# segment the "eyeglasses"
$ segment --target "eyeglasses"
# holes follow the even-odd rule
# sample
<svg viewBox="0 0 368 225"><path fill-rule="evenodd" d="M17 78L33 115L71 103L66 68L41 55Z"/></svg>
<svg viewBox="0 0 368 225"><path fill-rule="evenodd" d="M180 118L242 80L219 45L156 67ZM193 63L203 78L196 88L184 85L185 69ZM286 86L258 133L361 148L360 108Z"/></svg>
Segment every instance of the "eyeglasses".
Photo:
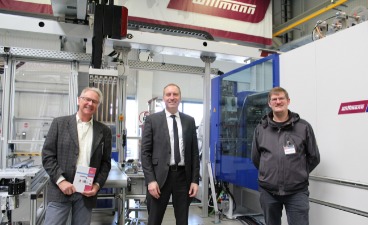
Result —
<svg viewBox="0 0 368 225"><path fill-rule="evenodd" d="M99 104L99 101L86 97L82 97L82 95L80 98L87 102L91 102L96 105Z"/></svg>
<svg viewBox="0 0 368 225"><path fill-rule="evenodd" d="M275 98L271 98L270 101L274 103L274 102L281 101L279 102L286 100L286 97L273 97Z"/></svg>

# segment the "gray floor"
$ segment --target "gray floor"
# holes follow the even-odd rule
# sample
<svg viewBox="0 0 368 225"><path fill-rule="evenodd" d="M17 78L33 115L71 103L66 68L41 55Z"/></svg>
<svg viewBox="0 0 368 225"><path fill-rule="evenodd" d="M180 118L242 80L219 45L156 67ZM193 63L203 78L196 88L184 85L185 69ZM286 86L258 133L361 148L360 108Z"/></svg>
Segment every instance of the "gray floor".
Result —
<svg viewBox="0 0 368 225"><path fill-rule="evenodd" d="M190 206L189 225L211 225L215 224L226 225L239 225L244 224L237 220L230 220L226 218L222 218L218 221L216 221L213 215L208 217L202 218L202 208L198 206ZM92 217L92 221L91 225L116 225L116 215L114 216L111 211L95 211ZM168 207L165 214L164 220L162 225L175 225L175 219L172 207ZM139 223L134 222L130 223L125 224L144 225L147 217L146 211L138 213ZM131 218L135 217L135 212L130 213Z"/></svg>

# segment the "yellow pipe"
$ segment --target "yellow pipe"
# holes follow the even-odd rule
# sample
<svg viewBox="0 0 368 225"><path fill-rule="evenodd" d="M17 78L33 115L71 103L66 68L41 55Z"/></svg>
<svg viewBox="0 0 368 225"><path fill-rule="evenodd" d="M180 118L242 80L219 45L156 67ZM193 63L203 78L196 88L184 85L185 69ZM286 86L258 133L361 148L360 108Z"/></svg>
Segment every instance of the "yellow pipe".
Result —
<svg viewBox="0 0 368 225"><path fill-rule="evenodd" d="M273 34L273 37L275 37L297 26L315 17L320 15L325 12L342 4L348 1L349 0L340 0L335 3L333 3L330 5L313 13L298 21L278 31Z"/></svg>

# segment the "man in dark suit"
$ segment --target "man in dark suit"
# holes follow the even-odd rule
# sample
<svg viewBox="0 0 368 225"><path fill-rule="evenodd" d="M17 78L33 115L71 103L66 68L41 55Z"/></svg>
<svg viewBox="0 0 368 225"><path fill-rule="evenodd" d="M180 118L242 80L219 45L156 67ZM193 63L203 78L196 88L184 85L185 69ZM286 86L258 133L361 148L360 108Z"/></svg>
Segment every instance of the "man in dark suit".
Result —
<svg viewBox="0 0 368 225"><path fill-rule="evenodd" d="M42 160L43 166L50 177L47 192L47 202L48 202L44 225L65 225L67 221L70 210L72 211L71 225L89 225L91 221L92 208L96 205L98 191L105 183L111 168L111 155L112 137L111 130L105 125L93 119L93 115L102 101L103 97L100 89L87 87L82 91L78 101L79 108L77 113L69 116L60 117L53 120L46 138L42 151ZM78 165L97 168L92 186L92 190L81 193L76 192L73 182L77 167Z"/></svg>
<svg viewBox="0 0 368 225"><path fill-rule="evenodd" d="M193 197L197 195L199 180L199 156L195 122L193 118L178 111L178 108L181 101L181 92L179 87L175 84L168 84L163 91L163 98L166 107L164 111L147 116L143 129L141 149L141 157L143 170L146 184L148 189L147 193L148 225L157 225L161 224L171 195L177 225L188 225L189 206ZM180 143L175 150L176 142ZM177 126L177 139L175 132Z"/></svg>

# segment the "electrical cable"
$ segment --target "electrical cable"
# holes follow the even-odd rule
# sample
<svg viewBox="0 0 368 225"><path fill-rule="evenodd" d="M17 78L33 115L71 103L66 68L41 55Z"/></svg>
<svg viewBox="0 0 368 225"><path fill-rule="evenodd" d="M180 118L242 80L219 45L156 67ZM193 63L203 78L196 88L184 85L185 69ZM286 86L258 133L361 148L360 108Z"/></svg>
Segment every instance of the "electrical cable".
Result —
<svg viewBox="0 0 368 225"><path fill-rule="evenodd" d="M230 191L228 185L227 181L226 183L225 181L224 184L223 183L225 190L225 191L228 195L229 194L233 201L233 211L237 210L236 209L236 205L237 207L235 199L233 195Z"/></svg>
<svg viewBox="0 0 368 225"><path fill-rule="evenodd" d="M316 27L316 30L317 32L320 36L321 37L323 38L324 36L322 33L320 28L318 27Z"/></svg>
<svg viewBox="0 0 368 225"><path fill-rule="evenodd" d="M336 17L336 15L329 17L326 19L317 21L317 22L313 29L312 28L312 33L311 36L313 42L314 40L314 33L318 25L319 25L325 21L327 21L328 20Z"/></svg>

